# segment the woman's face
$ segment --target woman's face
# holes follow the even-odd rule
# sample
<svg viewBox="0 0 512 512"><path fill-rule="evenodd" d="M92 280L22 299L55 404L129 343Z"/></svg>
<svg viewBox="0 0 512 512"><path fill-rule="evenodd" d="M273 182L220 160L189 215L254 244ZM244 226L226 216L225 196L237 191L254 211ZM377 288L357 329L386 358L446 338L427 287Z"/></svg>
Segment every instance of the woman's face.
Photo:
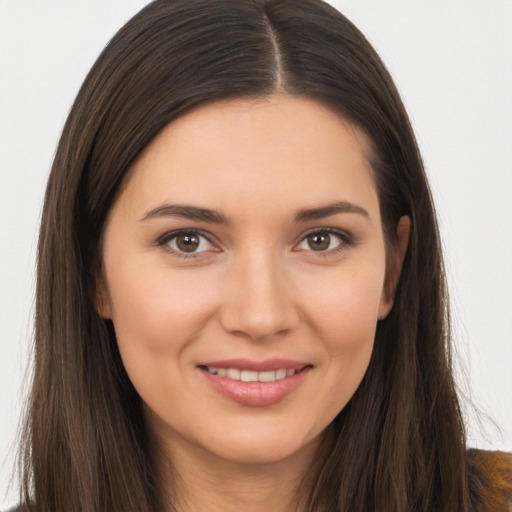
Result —
<svg viewBox="0 0 512 512"><path fill-rule="evenodd" d="M103 252L103 289L98 298L98 311L113 320L122 359L128 374L143 401L150 429L171 452L192 447L197 453L240 462L276 461L308 449L353 396L370 361L377 321L388 313L392 302L384 292L385 250L378 200L369 163L365 158L366 140L360 132L324 106L304 98L275 95L262 100L221 102L202 107L167 125L139 158L107 221Z"/></svg>

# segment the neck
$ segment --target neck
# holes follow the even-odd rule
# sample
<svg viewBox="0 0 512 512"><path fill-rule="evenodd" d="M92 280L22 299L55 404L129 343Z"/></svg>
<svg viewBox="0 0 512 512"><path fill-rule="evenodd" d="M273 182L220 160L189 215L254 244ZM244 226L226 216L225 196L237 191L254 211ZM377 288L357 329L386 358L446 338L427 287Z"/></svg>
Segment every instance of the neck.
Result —
<svg viewBox="0 0 512 512"><path fill-rule="evenodd" d="M226 460L211 453L206 453L200 448L192 444L182 443L161 449L155 452L161 455L156 460L164 491L168 498L168 511L187 512L234 512L242 509L246 512L301 512L305 510L303 502L311 485L311 476L315 473L314 462L317 458L321 440L315 440L305 446L298 452L282 460L269 462L248 463Z"/></svg>

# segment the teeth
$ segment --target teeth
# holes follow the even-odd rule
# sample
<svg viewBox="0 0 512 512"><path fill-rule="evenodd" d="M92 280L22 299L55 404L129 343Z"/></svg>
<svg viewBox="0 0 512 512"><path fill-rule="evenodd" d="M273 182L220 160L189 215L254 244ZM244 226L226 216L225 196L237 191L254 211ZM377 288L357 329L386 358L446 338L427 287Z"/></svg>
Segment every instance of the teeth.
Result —
<svg viewBox="0 0 512 512"><path fill-rule="evenodd" d="M272 371L268 371L264 372L259 372L258 375L258 381L261 382L272 382L277 379L276 378L276 373L278 372Z"/></svg>
<svg viewBox="0 0 512 512"><path fill-rule="evenodd" d="M209 374L217 375L231 379L246 382L272 382L293 376L297 371L293 369L280 369L273 371L269 371L259 372L247 370L242 370L235 368L228 368L206 367Z"/></svg>
<svg viewBox="0 0 512 512"><path fill-rule="evenodd" d="M277 370L276 371L276 379L280 380L281 379L285 378L287 375L287 370L283 369L279 369ZM293 370L289 370L293 372L295 371Z"/></svg>
<svg viewBox="0 0 512 512"><path fill-rule="evenodd" d="M241 375L241 371L238 369L234 369L230 368L228 369L227 370L227 377L234 380L240 380Z"/></svg>
<svg viewBox="0 0 512 512"><path fill-rule="evenodd" d="M241 370L240 380L244 382L257 382L258 380L258 372L254 371Z"/></svg>

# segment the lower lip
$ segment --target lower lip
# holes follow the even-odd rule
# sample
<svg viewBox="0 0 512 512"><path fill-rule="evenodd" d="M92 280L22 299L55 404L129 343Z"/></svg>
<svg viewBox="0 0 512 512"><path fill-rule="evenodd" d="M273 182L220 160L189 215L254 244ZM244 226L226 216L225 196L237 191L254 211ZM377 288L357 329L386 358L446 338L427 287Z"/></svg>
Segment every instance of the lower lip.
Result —
<svg viewBox="0 0 512 512"><path fill-rule="evenodd" d="M208 370L201 368L202 372L208 381L217 392L237 403L248 406L269 406L280 402L297 389L303 382L312 367L306 367L292 376L277 380L273 382L247 382L230 379L209 373Z"/></svg>

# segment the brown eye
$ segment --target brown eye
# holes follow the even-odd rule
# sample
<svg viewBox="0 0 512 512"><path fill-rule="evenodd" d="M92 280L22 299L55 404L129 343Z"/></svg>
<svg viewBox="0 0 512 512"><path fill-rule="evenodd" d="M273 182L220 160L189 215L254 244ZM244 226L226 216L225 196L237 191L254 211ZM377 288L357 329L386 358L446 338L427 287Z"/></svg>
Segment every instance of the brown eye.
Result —
<svg viewBox="0 0 512 512"><path fill-rule="evenodd" d="M314 251L324 251L328 249L330 245L331 241L331 236L327 233L315 233L307 236L307 243L310 249Z"/></svg>
<svg viewBox="0 0 512 512"><path fill-rule="evenodd" d="M180 232L168 237L167 236L164 243L175 252L180 253L189 253L187 254L199 253L211 250L213 246L209 240L204 236L196 232Z"/></svg>
<svg viewBox="0 0 512 512"><path fill-rule="evenodd" d="M179 249L184 252L193 252L196 250L200 243L199 237L194 234L183 234L176 237L176 244Z"/></svg>
<svg viewBox="0 0 512 512"><path fill-rule="evenodd" d="M298 246L298 249L302 251L311 251L319 253L329 253L334 252L338 249L342 249L348 246L352 243L349 235L341 231L327 230L319 230L317 231L311 232L304 237Z"/></svg>

